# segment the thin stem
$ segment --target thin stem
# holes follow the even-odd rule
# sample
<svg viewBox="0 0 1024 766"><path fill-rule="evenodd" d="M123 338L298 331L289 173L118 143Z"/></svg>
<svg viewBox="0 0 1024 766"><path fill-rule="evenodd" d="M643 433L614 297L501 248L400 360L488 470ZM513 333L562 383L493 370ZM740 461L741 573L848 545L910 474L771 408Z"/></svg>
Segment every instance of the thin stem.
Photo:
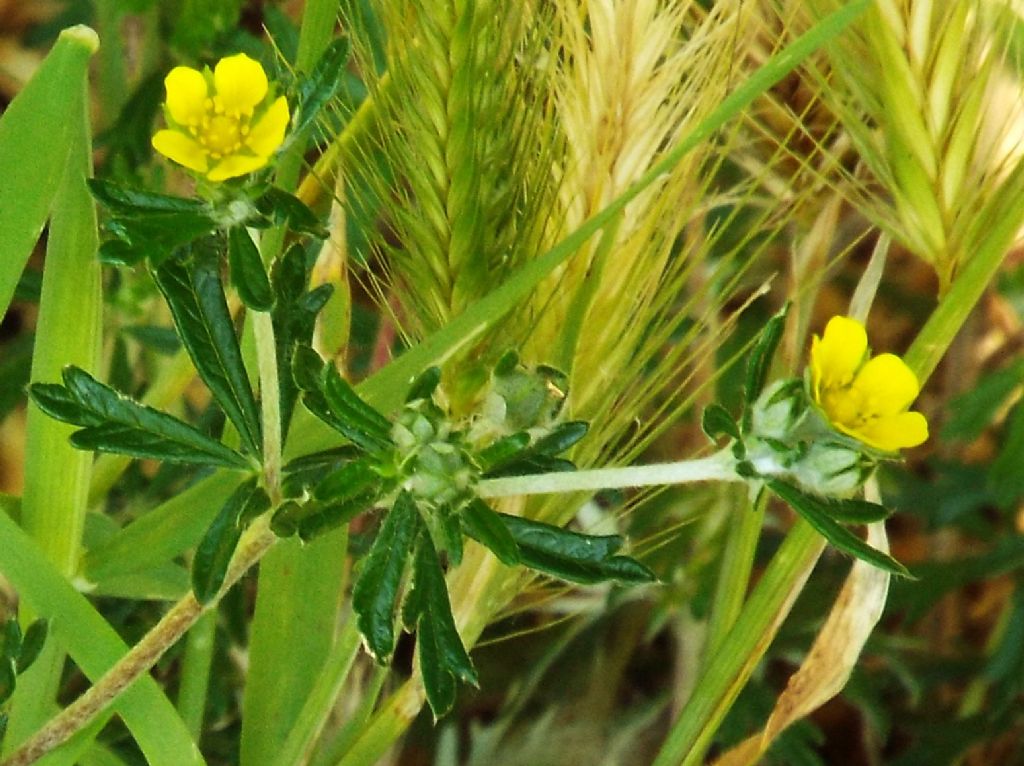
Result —
<svg viewBox="0 0 1024 766"><path fill-rule="evenodd" d="M255 340L260 383L262 418L264 470L267 491L275 505L280 501L280 483L282 459L280 397L275 337L272 320L269 313L255 311L251 313Z"/></svg>
<svg viewBox="0 0 1024 766"><path fill-rule="evenodd" d="M744 481L735 471L735 460L727 449L706 458L670 463L519 476L484 480L477 487L477 493L480 497L489 498L566 492L688 483L703 481Z"/></svg>
<svg viewBox="0 0 1024 766"><path fill-rule="evenodd" d="M206 605L199 604L191 593L176 603L166 615L113 667L93 686L10 755L0 766L28 766L64 743L98 716L126 689L161 658L165 652L185 634L206 611L212 608L233 584L273 546L277 539L269 529L269 522L263 521L256 524L246 532L228 570L224 584L216 598Z"/></svg>

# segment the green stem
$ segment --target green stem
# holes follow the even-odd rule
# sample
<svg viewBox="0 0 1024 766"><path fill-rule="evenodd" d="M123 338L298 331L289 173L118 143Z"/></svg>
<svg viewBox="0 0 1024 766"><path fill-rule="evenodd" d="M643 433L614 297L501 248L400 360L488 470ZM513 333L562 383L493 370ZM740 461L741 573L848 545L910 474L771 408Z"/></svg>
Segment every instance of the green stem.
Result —
<svg viewBox="0 0 1024 766"><path fill-rule="evenodd" d="M188 633L177 701L177 709L194 740L198 743L202 732L211 667L214 652L217 620L216 611L209 611L200 618Z"/></svg>

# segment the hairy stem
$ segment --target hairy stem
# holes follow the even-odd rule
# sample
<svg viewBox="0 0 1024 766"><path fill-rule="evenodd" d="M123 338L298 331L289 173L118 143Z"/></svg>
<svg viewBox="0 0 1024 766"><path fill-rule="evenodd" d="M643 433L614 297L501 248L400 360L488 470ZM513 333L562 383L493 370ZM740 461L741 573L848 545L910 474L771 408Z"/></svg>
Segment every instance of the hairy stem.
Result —
<svg viewBox="0 0 1024 766"><path fill-rule="evenodd" d="M7 758L0 766L26 766L35 762L68 740L92 721L138 678L152 667L173 644L177 642L204 613L213 607L230 587L273 546L277 539L269 529L269 521L260 521L246 532L229 568L224 584L216 598L206 605L199 604L191 593L176 603L164 617L113 667L92 687L48 723Z"/></svg>
<svg viewBox="0 0 1024 766"><path fill-rule="evenodd" d="M479 497L492 498L522 495L545 494L586 490L594 490L688 483L702 481L744 481L735 471L735 461L728 448L706 458L668 463L555 473L537 474L484 480L476 487Z"/></svg>

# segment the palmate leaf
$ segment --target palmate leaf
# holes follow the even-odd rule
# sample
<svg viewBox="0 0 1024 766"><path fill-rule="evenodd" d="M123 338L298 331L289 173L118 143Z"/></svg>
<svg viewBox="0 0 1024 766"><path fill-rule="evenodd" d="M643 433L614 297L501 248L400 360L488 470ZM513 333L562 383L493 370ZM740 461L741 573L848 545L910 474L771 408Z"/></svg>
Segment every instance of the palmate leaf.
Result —
<svg viewBox="0 0 1024 766"><path fill-rule="evenodd" d="M415 624L417 632L417 653L427 699L436 720L450 711L454 704L458 679L478 686L478 676L459 635L453 617L443 570L430 534L420 533L416 549L412 587L403 608L403 622L407 625Z"/></svg>
<svg viewBox="0 0 1024 766"><path fill-rule="evenodd" d="M575 466L570 460L554 457L571 447L586 435L589 425L583 421L571 421L558 425L550 432L522 450L514 451L517 441L521 438L518 434L514 434L491 445L481 453L482 461L490 464L485 470L484 474L487 478L574 470Z"/></svg>
<svg viewBox="0 0 1024 766"><path fill-rule="evenodd" d="M233 227L228 234L228 246L229 264L232 284L237 288L239 296L246 306L257 311L269 311L273 304L273 296L269 279L258 248L245 227Z"/></svg>
<svg viewBox="0 0 1024 766"><path fill-rule="evenodd" d="M468 535L489 549L503 563L510 567L520 563L522 559L517 542L498 513L494 511L482 500L475 498L462 509L461 514L462 527Z"/></svg>
<svg viewBox="0 0 1024 766"><path fill-rule="evenodd" d="M192 589L197 600L202 604L209 603L217 594L222 586L233 554L243 531L242 516L246 508L258 490L255 477L239 486L225 503L211 524L196 550L192 565L191 578Z"/></svg>
<svg viewBox="0 0 1024 766"><path fill-rule="evenodd" d="M904 577L911 577L910 572L899 562L887 554L871 546L839 522L848 519L861 523L880 520L886 516L866 507L875 505L858 501L828 501L806 493L780 480L774 479L768 481L767 486L772 492L786 503L834 546L840 550L892 574Z"/></svg>
<svg viewBox="0 0 1024 766"><path fill-rule="evenodd" d="M595 536L582 534L541 522L503 514L498 514L517 544L524 565L566 581L583 584L594 584L610 580L633 584L653 582L658 579L646 566L628 556L616 555L625 541L617 535Z"/></svg>
<svg viewBox="0 0 1024 766"><path fill-rule="evenodd" d="M239 343L225 298L216 254L194 245L188 249L192 257L169 259L153 270L153 275L170 308L180 337L199 374L241 437L243 448L251 454L259 455L261 451L261 433L259 413L243 362Z"/></svg>
<svg viewBox="0 0 1024 766"><path fill-rule="evenodd" d="M300 346L296 350L293 360L293 371L295 383L304 393L302 400L307 409L323 422L343 435L361 449L376 454L392 449L391 424L387 418L361 399L352 387L342 378L333 364L326 364L310 347Z"/></svg>
<svg viewBox="0 0 1024 766"><path fill-rule="evenodd" d="M292 372L292 356L297 345L308 346L312 341L317 316L331 296L334 287L324 284L307 293L308 274L305 251L302 246L294 244L275 262L271 281L274 295L274 304L271 314L275 335L281 408L282 432L286 437L297 397L298 391Z"/></svg>
<svg viewBox="0 0 1024 766"><path fill-rule="evenodd" d="M248 459L193 427L165 413L135 402L96 380L79 368L70 365L63 372L64 385L35 383L30 389L31 397L43 412L60 421L84 427L72 435L71 442L77 448L175 462L215 466L239 470L249 470L253 467Z"/></svg>
<svg viewBox="0 0 1024 766"><path fill-rule="evenodd" d="M369 651L380 664L387 664L395 645L395 614L401 582L413 544L422 528L422 522L412 496L403 490L398 496L391 510L386 516L370 551L364 560L353 590L352 603L357 616L357 623Z"/></svg>

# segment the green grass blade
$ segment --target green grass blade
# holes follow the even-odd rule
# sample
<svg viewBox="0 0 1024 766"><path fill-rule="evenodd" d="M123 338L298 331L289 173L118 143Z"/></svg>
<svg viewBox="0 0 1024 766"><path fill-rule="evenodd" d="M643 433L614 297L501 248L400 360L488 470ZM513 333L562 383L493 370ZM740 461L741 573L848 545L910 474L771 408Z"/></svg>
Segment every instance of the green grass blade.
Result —
<svg viewBox="0 0 1024 766"><path fill-rule="evenodd" d="M94 32L86 27L74 27L62 32L56 44L37 72L0 118L0 209L3 213L0 217L0 316L6 313L24 266L42 230L59 187L81 124L81 116L85 106L84 89L90 56L97 50L98 41Z"/></svg>
<svg viewBox="0 0 1024 766"><path fill-rule="evenodd" d="M88 58L90 36L81 31L73 35L65 34L58 46L73 46L69 52L82 71L65 84L63 95L77 111L61 115L70 148L58 173L62 177L53 200L31 374L32 383L50 383L60 380L62 367L71 363L87 370L98 369L102 328L102 296L100 267L96 256L98 238L95 206L85 180L91 173L91 139L85 99L84 65ZM22 528L36 541L46 556L66 578L73 575L77 566L86 512L93 455L73 448L67 439L74 429L30 406L26 431L26 459L21 514ZM49 718L64 664L63 650L54 642L48 644L36 664L22 677L12 702L7 746L16 745ZM23 158L22 165L36 173L39 169ZM18 205L3 207L5 219ZM65 68L63 73L70 77L76 73Z"/></svg>
<svg viewBox="0 0 1024 766"><path fill-rule="evenodd" d="M117 634L81 594L76 591L50 562L36 544L5 514L0 514L0 538L5 542L0 548L0 571L37 615L51 619L52 640L68 653L91 680L95 681L125 655L127 647ZM156 683L145 674L115 702L114 709L124 720L152 766L200 766L205 763L179 716Z"/></svg>
<svg viewBox="0 0 1024 766"><path fill-rule="evenodd" d="M320 677L333 645L344 580L346 529L339 529L305 546L294 540L283 540L261 561L256 609L251 628L251 640L249 652L250 672L247 678L243 708L245 712L241 744L241 765L246 766L277 766L280 762L277 757L302 710L304 703Z"/></svg>

